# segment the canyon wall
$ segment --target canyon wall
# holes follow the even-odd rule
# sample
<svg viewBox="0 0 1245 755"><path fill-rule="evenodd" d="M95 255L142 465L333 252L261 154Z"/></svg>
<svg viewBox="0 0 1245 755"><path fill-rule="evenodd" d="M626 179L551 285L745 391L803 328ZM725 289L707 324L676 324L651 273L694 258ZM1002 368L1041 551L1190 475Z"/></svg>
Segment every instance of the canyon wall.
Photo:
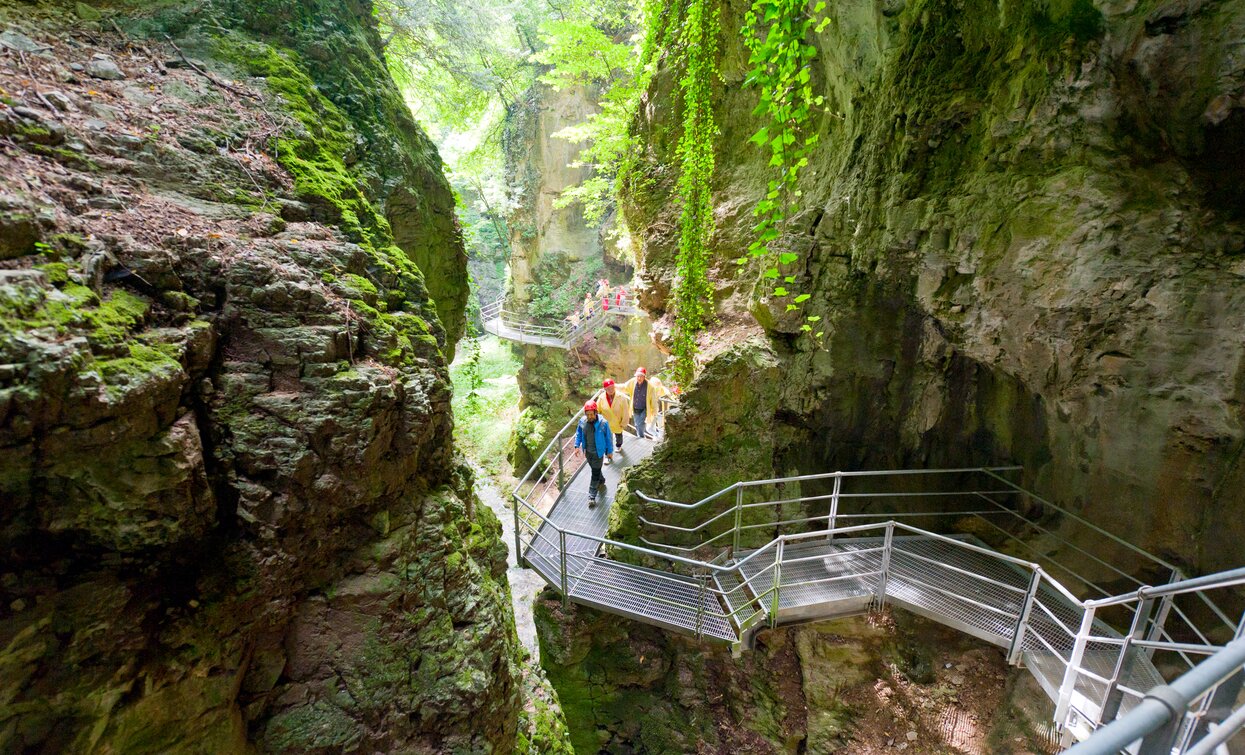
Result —
<svg viewBox="0 0 1245 755"><path fill-rule="evenodd" d="M731 424L755 425L766 439L752 474L1020 463L1025 486L1195 573L1239 566L1243 522L1245 347L1239 335L1245 322L1245 63L1245 6L1235 2L953 2L946 0L832 3L824 31L809 40L817 49L812 81L827 107L811 121L819 140L802 175L802 195L776 246L796 254L794 290L812 297L794 314L759 280L759 267L732 264L751 240L752 208L765 192L769 157L747 141L762 124L752 113L758 91L745 85L747 54L739 35L747 2L720 3L717 164L713 271L720 322L702 342L707 375L721 376L736 368L717 359L774 363L781 377L773 392L713 408L684 423L693 442ZM624 205L656 314L667 308L678 222L672 182L681 111L676 68L665 58L635 126L647 143L642 168ZM704 475L663 485L659 467L645 491L692 500L719 487L735 459L706 457ZM820 340L798 330L806 315L820 316ZM1097 542L1110 559L1130 556ZM1086 564L1093 578L1114 577Z"/></svg>

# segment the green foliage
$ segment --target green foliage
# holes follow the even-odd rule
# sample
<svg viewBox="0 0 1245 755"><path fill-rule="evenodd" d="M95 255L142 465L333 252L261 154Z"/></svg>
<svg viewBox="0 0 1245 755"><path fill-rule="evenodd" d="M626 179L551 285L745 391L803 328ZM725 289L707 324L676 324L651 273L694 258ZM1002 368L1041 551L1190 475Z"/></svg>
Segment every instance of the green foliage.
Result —
<svg viewBox="0 0 1245 755"><path fill-rule="evenodd" d="M793 299L787 303L787 311L796 310L810 296L789 291L786 286L795 282L795 276L785 272L798 259L798 255L776 248L789 207L797 204L801 196L798 186L800 171L809 164L808 156L817 141L818 135L809 131L811 117L816 110L824 107L824 96L814 94L812 83L812 64L818 49L807 41L811 33L820 32L829 22L829 18L815 19L826 7L826 0L818 0L809 14L809 0L754 0L742 30L750 54L749 63L752 67L747 83L760 88L760 101L753 113L767 121L749 140L770 155L769 164L778 174L768 182L767 193L754 209L754 215L758 220L748 254L736 261L743 264L751 257L764 259L763 279L772 282L774 296ZM809 318L802 326L803 332L810 332L817 319Z"/></svg>
<svg viewBox="0 0 1245 755"><path fill-rule="evenodd" d="M569 313L576 310L586 294L594 292L597 280L603 276L604 268L603 258L595 257L579 261L573 261L560 254L547 253L541 257L533 271L533 282L529 288L531 300L528 306L528 315L536 321L548 324L560 324Z"/></svg>
<svg viewBox="0 0 1245 755"><path fill-rule="evenodd" d="M526 57L534 50L536 26L543 13L538 0L513 0L508 2L493 0L375 0L375 10L382 35L388 43L387 56L395 78L413 101L416 117L424 123L461 132L482 121L495 100L507 105L514 102L531 82L532 72Z"/></svg>
<svg viewBox="0 0 1245 755"><path fill-rule="evenodd" d="M642 93L647 89L654 70L654 54L669 25L667 20L672 14L661 0L646 0L641 9L629 3L610 9L582 8L580 20L551 23L542 26L542 37L550 47L536 58L555 67L541 79L557 89L572 86L597 86L602 89L599 110L580 123L557 132L554 136L582 146L574 166L592 168L591 178L565 190L555 202L555 207L561 208L577 203L582 205L587 223L598 223L613 205L615 194L629 171L638 145L630 130ZM637 25L645 30L643 36L626 38L617 27L630 28Z"/></svg>
<svg viewBox="0 0 1245 755"><path fill-rule="evenodd" d="M483 385L483 381L480 375L481 351L480 340L473 323L469 323L468 348L465 362L463 368L464 377L468 388L466 399L467 408L472 411L477 411L480 407L480 389Z"/></svg>
<svg viewBox="0 0 1245 755"><path fill-rule="evenodd" d="M679 243L674 291L675 321L672 349L675 357L674 380L681 385L689 385L693 378L697 348L696 336L712 313L712 293L707 274L710 241L714 230L711 185L715 167L714 145L717 129L712 108L712 82L717 73L718 9L708 0L691 0L680 43L685 62L684 73L679 82L684 96L683 134L676 151L681 162L677 193L681 207Z"/></svg>
<svg viewBox="0 0 1245 755"><path fill-rule="evenodd" d="M549 67L548 71L540 76L540 80L558 90L587 84L613 81L626 69L631 50L629 45L616 43L588 17L562 20L550 20L540 25L540 40L545 46L531 57L535 61Z"/></svg>
<svg viewBox="0 0 1245 755"><path fill-rule="evenodd" d="M449 369L454 387L452 406L455 422L455 441L463 450L495 476L507 472L507 453L512 425L518 420L520 393L516 375L521 365L509 345L490 335L472 340L472 346L459 355ZM476 398L474 402L468 399L474 383Z"/></svg>

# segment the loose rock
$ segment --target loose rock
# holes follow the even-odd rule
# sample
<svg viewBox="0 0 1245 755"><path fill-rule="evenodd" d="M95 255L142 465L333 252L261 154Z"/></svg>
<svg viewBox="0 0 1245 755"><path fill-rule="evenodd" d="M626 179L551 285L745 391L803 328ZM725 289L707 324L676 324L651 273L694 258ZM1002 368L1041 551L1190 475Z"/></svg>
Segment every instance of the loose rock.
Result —
<svg viewBox="0 0 1245 755"><path fill-rule="evenodd" d="M31 53L35 53L48 49L48 46L39 43L27 36L11 29L0 32L0 47L22 52Z"/></svg>
<svg viewBox="0 0 1245 755"><path fill-rule="evenodd" d="M86 65L86 72L94 78L106 80L120 80L126 78L126 74L122 71L116 63L107 57L100 56L96 56Z"/></svg>

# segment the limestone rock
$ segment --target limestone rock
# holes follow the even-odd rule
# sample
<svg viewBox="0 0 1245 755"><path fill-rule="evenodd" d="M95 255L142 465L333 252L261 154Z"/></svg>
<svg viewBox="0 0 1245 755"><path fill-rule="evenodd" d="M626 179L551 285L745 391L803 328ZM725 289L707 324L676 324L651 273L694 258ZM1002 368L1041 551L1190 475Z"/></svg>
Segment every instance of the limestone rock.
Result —
<svg viewBox="0 0 1245 755"><path fill-rule="evenodd" d="M747 140L763 123L729 114L753 112L758 90L744 85L747 55L737 37L723 38L715 210L715 287L745 292L718 299L724 323L755 319L768 329L782 363L781 452L800 471L1020 463L1028 487L1140 545L1201 572L1239 566L1243 467L1235 461L1243 440L1245 284L1235 273L1245 242L1240 96L1245 76L1233 48L1245 32L1245 8L1234 6L1207 15L1173 2L1146 9L1027 10L1004 20L998 7L983 3L961 14L910 3L887 3L881 18L849 4L829 5L829 23L813 42L830 114L813 118L819 136L779 245L799 255L790 268L806 314L820 316L823 339L799 335L802 318L783 314L756 269L728 264L753 239L751 209L764 195L773 171ZM658 178L622 202L654 292L667 291L673 278L678 218L670 173L676 139L653 139L641 172ZM643 134L677 134L677 70L655 75L636 129ZM1068 550L1060 555L1108 582L1115 579ZM953 48L970 69L957 68L934 52ZM1091 547L1093 535L1067 524L1064 534ZM746 11L739 0L722 0L724 18ZM1120 567L1151 568L1119 552Z"/></svg>
<svg viewBox="0 0 1245 755"><path fill-rule="evenodd" d="M14 29L5 29L0 35L0 46L16 51L28 53L36 53L41 51L47 49L47 46L39 43L24 34Z"/></svg>
<svg viewBox="0 0 1245 755"><path fill-rule="evenodd" d="M118 80L126 78L126 75L112 59L102 56L95 56L86 65L86 71L92 78L107 80Z"/></svg>

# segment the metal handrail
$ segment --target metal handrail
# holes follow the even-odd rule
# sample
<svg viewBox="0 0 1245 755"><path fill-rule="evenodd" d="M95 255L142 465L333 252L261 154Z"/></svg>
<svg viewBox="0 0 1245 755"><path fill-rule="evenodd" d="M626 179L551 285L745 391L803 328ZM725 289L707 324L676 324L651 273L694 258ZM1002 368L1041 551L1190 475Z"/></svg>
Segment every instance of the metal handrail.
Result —
<svg viewBox="0 0 1245 755"><path fill-rule="evenodd" d="M1066 755L1114 755L1140 742L1142 753L1171 752L1193 704L1241 674L1245 661L1245 638L1239 638L1171 683L1149 691L1138 705L1128 713L1098 729L1093 736L1068 750ZM1189 755L1207 755L1245 725L1245 714L1238 710L1223 720L1223 725L1207 734L1190 749L1181 749ZM1237 687L1230 696L1233 700L1240 688L1238 679Z"/></svg>
<svg viewBox="0 0 1245 755"><path fill-rule="evenodd" d="M1119 696L1140 697L1140 693L1120 683L1126 657L1137 663L1156 650L1199 654L1216 653L1212 659L1229 648L1200 644L1174 642L1159 623L1142 639L1136 622L1142 618L1141 604L1151 605L1187 594L1201 594L1206 590L1245 584L1245 568L1156 587L1144 586L1133 592L1100 600L1082 600L1036 563L892 519L844 527L827 526L808 532L779 534L731 564L689 557L654 548L561 527L533 505L552 488L562 491L565 481L560 459L567 446L562 437L579 418L579 412L553 437L513 492L516 521L523 513L523 526L516 526L516 541L521 559L529 555L523 543L555 543L541 531L556 533L556 552L541 552L542 558L561 560L561 575L541 574L568 598L567 558L574 563L610 563L630 571L656 575L692 590L685 599L671 599L630 588L622 590L694 613L694 620L684 627L703 636L706 619L723 619L739 640L756 619L768 614L770 623L777 623L785 589L849 580L878 581L871 589L880 604L886 602L888 578L894 568L892 551L958 572L988 585L1002 587L1019 599L1017 605L982 597L977 588L953 588L938 579L904 573L902 578L924 591L943 594L1008 620L1012 627L1000 635L1006 643L1010 635L1009 662L1017 663L1023 653L1035 653L1057 659L1058 676L1047 676L1056 686L1056 723L1063 727L1080 715L1091 729L1119 710ZM887 533L883 545L843 552L846 556L882 553L882 568L810 579L782 580L785 566L826 558L822 555L808 556L785 546L807 540L882 530ZM742 510L742 489L784 482L835 479L836 494L799 497L748 505L753 508L847 496L836 485L843 478L885 474L990 473L990 467L947 470L895 470L888 472L846 472L737 482L694 504L672 504L678 508L694 508L736 490L736 506L693 528L668 527L692 533ZM909 533L923 540L936 540L1010 565L1028 577L1028 589L927 558L906 548L895 532ZM1097 608L1138 603L1133 635L1121 637L1095 617ZM636 566L594 555L603 547L628 552L668 565L675 572ZM808 517L776 523L833 525L837 513ZM1101 665L1103 648L1119 658L1110 677L1093 670ZM568 537L596 544L590 552L567 553ZM1075 608L1079 629L1071 628L1059 614ZM708 580L728 575L739 583L727 589ZM774 527L775 523L742 525L737 516L732 532L758 527ZM581 572L572 579L616 588ZM1037 645L1026 651L1021 639L1036 638ZM855 497L887 497L887 493L851 494ZM767 590L755 592L759 579L768 582ZM1039 609L1040 622L1030 615L1035 604ZM729 531L706 540L710 544L722 539ZM1184 617L1178 606L1168 604L1167 608ZM1054 593L1041 590L1044 581ZM536 483L522 494L535 475ZM1142 629L1152 620L1147 613ZM691 570L692 574L675 574L680 570ZM751 576L745 569L757 565ZM551 475L557 461L559 474ZM657 501L638 493L643 500Z"/></svg>
<svg viewBox="0 0 1245 755"><path fill-rule="evenodd" d="M569 318L582 310L579 306L574 307L562 322L556 325L533 322L527 314L506 309L504 296L481 308L481 318L484 322L486 331L493 332L500 337L505 337L501 331L502 327L519 334L522 343L522 336L531 336L538 339L551 339L568 348L611 315L631 316L645 313L638 305L638 299L632 294L609 296L604 305L594 299L591 313L577 324L570 323ZM491 323L498 323L496 330L489 330Z"/></svg>
<svg viewBox="0 0 1245 755"><path fill-rule="evenodd" d="M1019 466L1002 466L996 467L947 468L943 469L921 470L841 471L736 482L694 503L688 504L651 497L639 491L634 493L644 501L680 509L694 509L740 487L753 487L794 482L804 482L842 478L887 475L924 475L981 472L992 470L996 472L1016 471L1024 468Z"/></svg>
<svg viewBox="0 0 1245 755"><path fill-rule="evenodd" d="M1098 600L1087 601L1085 605L1097 608L1127 603L1137 600L1177 595L1245 584L1245 567L1235 569L1160 586L1144 586L1132 592Z"/></svg>

